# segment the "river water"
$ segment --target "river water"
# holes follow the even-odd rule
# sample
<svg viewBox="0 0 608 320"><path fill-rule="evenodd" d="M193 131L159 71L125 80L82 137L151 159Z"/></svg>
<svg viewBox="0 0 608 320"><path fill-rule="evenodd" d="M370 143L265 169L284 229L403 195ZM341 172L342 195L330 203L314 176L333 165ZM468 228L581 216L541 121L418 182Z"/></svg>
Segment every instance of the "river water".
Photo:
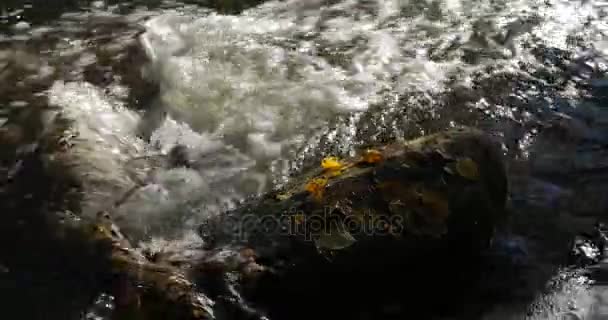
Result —
<svg viewBox="0 0 608 320"><path fill-rule="evenodd" d="M136 182L143 185L115 211L118 223L140 242L139 247L154 250L168 246L184 252L201 242L193 230L206 218L236 206L244 198L260 194L288 181L291 173L315 164L324 155L347 155L366 144L413 137L457 125L481 127L502 142L511 180L512 231L501 242L504 250L517 251L521 292L501 297L483 312L483 319L559 319L577 314L583 319L601 319L601 286L588 287L588 281L570 270L561 272L561 259L575 233L585 230L608 209L604 191L608 186L608 77L608 1L514 0L414 0L203 1L183 3L168 1L7 1L0 3L0 129L25 151L44 130L44 121L31 122L32 117L58 111L74 121L79 134L74 150L83 175L91 182L83 207L84 216L103 208ZM177 145L186 146L193 166L177 168L161 165L163 157ZM2 171L9 176L19 163L5 160ZM490 295L505 289L498 283Z"/></svg>

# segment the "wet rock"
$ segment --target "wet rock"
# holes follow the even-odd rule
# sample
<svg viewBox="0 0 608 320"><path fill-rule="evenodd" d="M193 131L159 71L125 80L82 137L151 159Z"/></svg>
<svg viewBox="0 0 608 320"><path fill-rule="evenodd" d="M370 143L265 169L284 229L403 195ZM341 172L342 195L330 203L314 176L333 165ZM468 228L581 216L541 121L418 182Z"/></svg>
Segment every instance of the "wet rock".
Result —
<svg viewBox="0 0 608 320"><path fill-rule="evenodd" d="M407 286L421 295L416 298L406 294L389 297L404 305L429 304L432 287L443 281L462 279L462 270L474 265L482 250L488 246L496 228L506 217L504 209L507 189L507 182L501 156L494 142L482 133L474 130L461 128L450 130L404 143L389 144L361 152L359 156L351 159L325 158L320 169L305 173L288 186L206 223L200 230L210 249L253 250L255 263L261 268L250 283L240 270L226 272L240 274L241 295L249 302L273 318L333 318L337 310L349 317L384 304L378 302L389 298L386 286ZM379 308L374 314L399 313L400 310ZM302 301L306 301L306 309L293 312ZM445 261L457 261L446 269ZM356 281L357 291L352 291L352 281ZM202 265L217 260L203 260ZM206 272L202 272L199 277L204 280Z"/></svg>
<svg viewBox="0 0 608 320"><path fill-rule="evenodd" d="M93 55L93 63L88 64L83 70L85 80L103 88L118 84L125 87L127 94L126 99L130 106L136 109L147 107L148 103L155 97L158 91L158 84L152 79L147 78L144 70L149 60L138 40L138 36L143 31L142 27L119 20L100 23L96 31L99 35L97 41L99 43ZM103 32L106 28L110 30Z"/></svg>
<svg viewBox="0 0 608 320"><path fill-rule="evenodd" d="M567 206L572 214L581 217L601 217L608 208L608 200L597 190L604 190L608 185L608 177L600 170L598 170L579 174L578 179L572 182L575 187L572 195L567 202Z"/></svg>

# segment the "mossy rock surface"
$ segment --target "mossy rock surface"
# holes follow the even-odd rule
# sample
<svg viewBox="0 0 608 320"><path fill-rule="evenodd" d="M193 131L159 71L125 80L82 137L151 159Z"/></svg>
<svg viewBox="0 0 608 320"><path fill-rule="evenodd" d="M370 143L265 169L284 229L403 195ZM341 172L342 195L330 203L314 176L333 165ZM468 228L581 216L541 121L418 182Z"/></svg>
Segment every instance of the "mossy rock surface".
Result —
<svg viewBox="0 0 608 320"><path fill-rule="evenodd" d="M505 205L507 194L507 179L499 148L488 135L474 129L458 128L406 142L399 142L361 151L359 155L350 159L325 158L319 168L294 179L290 185L225 215L210 223L216 227L216 235L209 227L201 229L210 239L219 242L230 241L265 251L269 247L296 243L313 245L325 252L349 251L351 246L363 242L389 238L397 242L428 241L457 243L465 250L467 245L474 250L482 249L491 239L495 228L505 217Z"/></svg>
<svg viewBox="0 0 608 320"><path fill-rule="evenodd" d="M419 306L423 309L411 311L412 316L424 316L423 308L449 308L457 290L474 279L479 255L489 244L497 227L505 220L508 183L500 149L491 137L480 131L468 128L457 128L409 141L393 143L363 150L355 157L348 159L325 158L318 168L293 179L289 185L228 213L202 228L209 242L219 248L247 247L255 252L256 260L265 270L251 282L242 276L239 286L247 299L276 319L333 319L337 317L359 317L363 311L377 314L378 310L367 309L386 305Z"/></svg>

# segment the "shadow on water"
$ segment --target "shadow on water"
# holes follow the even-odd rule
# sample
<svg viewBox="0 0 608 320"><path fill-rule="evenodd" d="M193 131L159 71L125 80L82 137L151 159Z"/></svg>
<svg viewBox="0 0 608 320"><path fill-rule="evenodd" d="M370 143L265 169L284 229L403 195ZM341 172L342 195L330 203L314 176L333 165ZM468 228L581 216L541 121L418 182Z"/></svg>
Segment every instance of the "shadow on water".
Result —
<svg viewBox="0 0 608 320"><path fill-rule="evenodd" d="M36 141L36 137L41 133L43 120L39 112L34 111L20 117L20 125L26 125L31 130L28 137L10 141L5 140L7 131L2 131L3 152L1 160L3 164L19 162L20 170L4 174L0 186L0 206L3 222L0 226L0 258L3 270L0 274L0 285L3 289L0 295L0 303L7 312L25 319L78 319L82 311L93 299L103 281L96 276L96 269L103 266L103 262L96 258L94 252L86 253L81 246L83 241L75 237L68 241L74 246L59 245L61 239L71 238L70 234L48 234L49 225L53 223L52 215L70 209L77 213L79 203L78 194L74 192L78 186L76 181L63 181L49 175L44 165L43 156L44 151L40 149L36 152L18 154L16 146ZM75 257L83 254L89 258L83 260Z"/></svg>

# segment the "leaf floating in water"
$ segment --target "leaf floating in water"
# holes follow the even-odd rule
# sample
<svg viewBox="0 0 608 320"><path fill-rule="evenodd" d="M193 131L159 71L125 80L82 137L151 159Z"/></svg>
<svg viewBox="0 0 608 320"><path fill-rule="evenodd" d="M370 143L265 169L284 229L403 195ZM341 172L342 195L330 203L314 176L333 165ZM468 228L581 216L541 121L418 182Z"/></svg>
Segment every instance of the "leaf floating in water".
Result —
<svg viewBox="0 0 608 320"><path fill-rule="evenodd" d="M324 175L325 177L329 178L338 176L342 174L344 169L345 169L349 166L346 165L335 157L327 157L322 160L321 165L325 170Z"/></svg>
<svg viewBox="0 0 608 320"><path fill-rule="evenodd" d="M321 249L332 250L339 250L344 249L350 246L356 242L356 240L348 231L344 230L337 230L334 228L328 233L322 232L319 237L315 241L317 247Z"/></svg>
<svg viewBox="0 0 608 320"><path fill-rule="evenodd" d="M327 157L322 160L321 165L324 169L331 170L331 171L343 169L342 168L344 165L335 157Z"/></svg>
<svg viewBox="0 0 608 320"><path fill-rule="evenodd" d="M473 180L477 180L479 177L479 173L477 164L471 159L469 158L465 158L457 161L456 166L456 170L458 174L468 179Z"/></svg>
<svg viewBox="0 0 608 320"><path fill-rule="evenodd" d="M369 150L368 150L363 154L362 161L367 163L370 164L374 164L379 162L382 161L383 157L381 152L377 150L371 149Z"/></svg>
<svg viewBox="0 0 608 320"><path fill-rule="evenodd" d="M327 184L327 179L322 177L318 178L316 178L311 180L306 186L306 191L307 191L312 194L315 198L319 200L322 198L324 189Z"/></svg>

